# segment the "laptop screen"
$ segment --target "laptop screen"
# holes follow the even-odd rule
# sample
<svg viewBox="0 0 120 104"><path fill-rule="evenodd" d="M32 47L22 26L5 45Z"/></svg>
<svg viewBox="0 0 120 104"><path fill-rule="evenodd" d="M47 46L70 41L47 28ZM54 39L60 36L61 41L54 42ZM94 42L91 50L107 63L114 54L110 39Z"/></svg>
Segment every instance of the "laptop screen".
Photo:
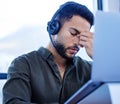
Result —
<svg viewBox="0 0 120 104"><path fill-rule="evenodd" d="M95 26L94 43L94 54L93 58L94 62L93 61L92 78L93 80L108 81L106 82L111 81L120 81L120 13L115 13L107 12L97 11L95 17Z"/></svg>

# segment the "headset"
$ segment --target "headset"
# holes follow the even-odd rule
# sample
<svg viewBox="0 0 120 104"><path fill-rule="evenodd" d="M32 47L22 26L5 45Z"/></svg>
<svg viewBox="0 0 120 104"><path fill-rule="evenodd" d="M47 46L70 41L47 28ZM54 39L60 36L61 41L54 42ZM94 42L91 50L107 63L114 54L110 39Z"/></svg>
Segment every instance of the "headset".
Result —
<svg viewBox="0 0 120 104"><path fill-rule="evenodd" d="M60 28L60 24L59 20L54 19L56 18L58 14L61 9L58 9L52 18L51 21L50 20L47 24L47 30L49 34L49 36L53 46L60 55L62 55L62 54L56 45L55 41L52 39L52 35L55 35L59 32Z"/></svg>
<svg viewBox="0 0 120 104"><path fill-rule="evenodd" d="M49 21L47 25L47 30L50 35L54 35L58 33L60 29L60 22L57 20L51 20L53 21Z"/></svg>
<svg viewBox="0 0 120 104"><path fill-rule="evenodd" d="M61 27L60 20L56 17L59 16L60 12L62 12L63 9L70 5L73 5L75 3L73 2L68 2L64 4L59 7L59 8L55 13L52 18L47 24L47 30L49 34L49 36L53 46L59 54L63 57L65 57L62 52L57 46L55 41L52 39L52 35L56 35L59 31ZM61 13L61 15L62 15L62 14Z"/></svg>
<svg viewBox="0 0 120 104"><path fill-rule="evenodd" d="M47 30L50 35L54 35L58 33L61 27L60 21L57 19L56 19L60 12L65 8L71 4L74 4L74 2L66 2L65 4L61 5L57 11L56 11L51 20L51 22L50 20L47 24ZM61 15L62 15L62 14L61 13Z"/></svg>
<svg viewBox="0 0 120 104"><path fill-rule="evenodd" d="M58 33L60 29L60 24L59 20L57 20L55 19L61 10L61 9L62 8L58 9L52 18L51 21L50 20L47 24L47 30L50 35L54 35Z"/></svg>
<svg viewBox="0 0 120 104"><path fill-rule="evenodd" d="M50 20L47 24L47 30L49 34L49 36L53 46L59 54L63 57L64 57L62 52L61 51L57 46L55 41L52 39L52 35L56 35L59 31L61 27L61 25L59 19L57 19L57 17L61 11L63 9L65 9L63 8L67 6L66 5L70 4L68 3L65 4L61 6L60 7L55 13L52 18L51 21Z"/></svg>

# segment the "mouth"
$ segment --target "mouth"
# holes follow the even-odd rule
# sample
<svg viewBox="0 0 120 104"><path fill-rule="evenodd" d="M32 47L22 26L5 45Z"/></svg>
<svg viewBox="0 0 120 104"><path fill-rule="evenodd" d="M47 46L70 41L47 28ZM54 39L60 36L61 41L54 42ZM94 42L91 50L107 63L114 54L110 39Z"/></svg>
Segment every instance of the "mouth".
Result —
<svg viewBox="0 0 120 104"><path fill-rule="evenodd" d="M72 54L76 54L79 50L79 48L77 47L72 47L68 49L69 53Z"/></svg>

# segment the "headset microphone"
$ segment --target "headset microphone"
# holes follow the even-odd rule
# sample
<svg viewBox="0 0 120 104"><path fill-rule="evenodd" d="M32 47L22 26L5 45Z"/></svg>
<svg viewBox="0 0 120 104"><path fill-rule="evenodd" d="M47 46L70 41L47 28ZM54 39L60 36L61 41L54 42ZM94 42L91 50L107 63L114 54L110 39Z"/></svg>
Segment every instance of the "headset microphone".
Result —
<svg viewBox="0 0 120 104"><path fill-rule="evenodd" d="M57 47L56 44L52 38L52 35L56 35L59 31L61 26L59 20L56 19L58 15L62 8L58 9L52 18L51 21L50 20L47 24L47 30L49 34L50 39L53 45L57 52L61 55L61 53Z"/></svg>
<svg viewBox="0 0 120 104"><path fill-rule="evenodd" d="M55 48L59 55L65 58L64 54L62 53L64 52L62 52L60 47L57 47L56 43L55 42L52 38L52 35L57 35L58 31L59 33L60 28L60 24L58 20L53 20L49 22L48 22L47 26L47 30L49 34L50 39L54 48Z"/></svg>

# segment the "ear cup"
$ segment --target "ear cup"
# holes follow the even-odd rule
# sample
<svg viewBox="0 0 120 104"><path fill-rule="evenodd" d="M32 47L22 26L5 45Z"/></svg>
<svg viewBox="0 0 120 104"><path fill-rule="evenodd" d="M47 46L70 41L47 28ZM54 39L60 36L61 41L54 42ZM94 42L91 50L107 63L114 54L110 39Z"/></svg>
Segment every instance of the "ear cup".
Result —
<svg viewBox="0 0 120 104"><path fill-rule="evenodd" d="M57 34L60 28L60 24L59 21L55 20L48 22L47 26L47 30L49 33L49 34L53 35Z"/></svg>

